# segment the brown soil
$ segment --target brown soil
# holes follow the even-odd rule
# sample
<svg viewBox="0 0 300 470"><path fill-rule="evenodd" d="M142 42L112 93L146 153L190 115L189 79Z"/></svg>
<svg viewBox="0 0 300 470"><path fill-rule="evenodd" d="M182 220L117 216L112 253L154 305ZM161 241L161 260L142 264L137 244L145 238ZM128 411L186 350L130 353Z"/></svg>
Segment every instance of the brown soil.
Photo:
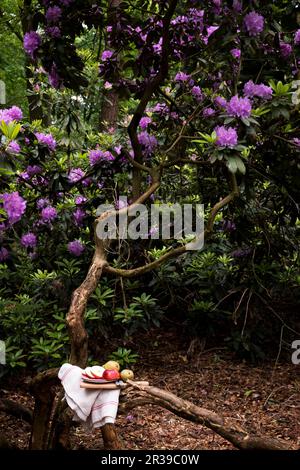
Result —
<svg viewBox="0 0 300 470"><path fill-rule="evenodd" d="M166 333L154 341L150 341L135 368L136 378L140 380L147 380L152 384L170 391L201 406L231 418L243 427L266 436L283 439L290 443L295 448L300 448L300 390L299 367L291 364L267 364L255 367L243 362L239 362L225 351L216 349L199 353L192 358L188 358L186 349L177 344L172 333ZM211 450L232 449L232 445L208 429L179 418L169 412L154 406L140 407L126 416L119 416L116 423L125 449L167 449L196 450L207 449ZM0 413L0 435L5 435L9 442L26 449L30 431L29 425L18 419ZM89 434L81 427L72 429L72 442L75 449L102 449L102 444L99 430ZM12 399L33 408L33 401L29 394L17 388L13 389L8 385L1 392L0 396Z"/></svg>

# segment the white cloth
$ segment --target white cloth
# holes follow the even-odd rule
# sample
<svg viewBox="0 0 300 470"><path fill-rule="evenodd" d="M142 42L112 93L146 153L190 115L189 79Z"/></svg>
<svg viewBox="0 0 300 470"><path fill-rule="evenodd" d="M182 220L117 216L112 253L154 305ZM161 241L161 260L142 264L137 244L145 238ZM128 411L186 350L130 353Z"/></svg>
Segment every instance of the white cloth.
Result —
<svg viewBox="0 0 300 470"><path fill-rule="evenodd" d="M65 398L69 406L74 411L74 419L77 421L82 421L90 429L100 427L108 423L114 423L117 413L119 400L120 390L95 390L80 388L80 384L83 370L80 368L67 363L66 363L61 366L58 374L65 391Z"/></svg>

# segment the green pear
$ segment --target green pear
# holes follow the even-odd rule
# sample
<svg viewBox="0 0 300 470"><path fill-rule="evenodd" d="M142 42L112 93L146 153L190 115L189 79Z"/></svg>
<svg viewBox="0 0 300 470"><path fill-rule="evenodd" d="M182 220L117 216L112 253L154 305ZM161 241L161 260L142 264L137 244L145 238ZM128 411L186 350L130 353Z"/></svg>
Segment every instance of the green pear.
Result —
<svg viewBox="0 0 300 470"><path fill-rule="evenodd" d="M128 369L123 369L125 370L122 370L120 374L121 378L123 381L127 381L128 379L132 380L134 379L134 375L133 371Z"/></svg>
<svg viewBox="0 0 300 470"><path fill-rule="evenodd" d="M118 362L114 361L109 361L103 365L103 368L109 370L117 370L119 373L120 369L120 366Z"/></svg>

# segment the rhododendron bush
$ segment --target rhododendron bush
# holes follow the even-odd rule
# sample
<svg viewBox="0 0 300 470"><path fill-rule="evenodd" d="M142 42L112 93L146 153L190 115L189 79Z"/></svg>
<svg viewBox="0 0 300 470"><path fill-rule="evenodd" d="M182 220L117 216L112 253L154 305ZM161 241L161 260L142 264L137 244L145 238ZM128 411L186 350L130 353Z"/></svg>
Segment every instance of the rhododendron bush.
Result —
<svg viewBox="0 0 300 470"><path fill-rule="evenodd" d="M300 118L300 4L296 1L226 0L198 1L144 1L44 0L30 2L17 13L22 24L22 48L27 69L28 108L21 109L11 101L0 109L0 274L5 283L1 295L4 323L2 334L11 336L10 353L12 366L33 365L40 369L60 364L70 351L73 363L82 364L87 360L87 336L82 319L85 314L88 333L106 336L114 323L117 333L129 341L139 329L156 325L174 308L187 331L209 336L215 332L235 350L253 358L261 356L284 325L295 322L292 314L289 320L274 312L274 302L297 301L299 281ZM129 240L125 243L113 242L106 247L95 238L94 225L100 204L113 204L117 211L127 208L121 197L125 195L129 204L202 203L205 210L205 243L202 252L187 252L184 240L150 240ZM37 339L24 326L23 341L19 326L12 325L8 319L13 309L22 319L22 308L31 310ZM66 312L72 346L70 350L63 318ZM80 299L80 312L76 310L75 299ZM142 292L151 296L146 304ZM44 309L44 320L37 311Z"/></svg>
<svg viewBox="0 0 300 470"><path fill-rule="evenodd" d="M298 216L299 184L298 180L300 140L298 126L300 46L297 2L283 2L285 15L277 2L235 1L147 2L133 10L130 2L117 2L110 13L104 3L71 1L33 2L28 30L24 32L23 47L33 69L37 70L34 81L36 95L47 89L53 100L68 93L80 96L79 119L84 120L83 108L89 102L85 92L87 76L81 50L76 41L90 30L105 37L94 74L102 97L102 108L112 108L112 97L117 100L115 117L101 123L103 131L99 132L94 124L85 128L91 133L86 136L84 129L61 128L59 110L51 116L49 128L44 128L40 121L28 122L25 111L15 106L0 109L1 133L1 239L0 258L2 269L15 270L18 263L26 263L33 277L39 268L52 283L66 284L57 264L62 259L76 262L76 275L67 286L71 290L82 277L94 250L93 223L99 203L112 203L119 209L118 197L125 195L130 203L142 195L160 172L160 187L150 196L150 202L203 202L207 211L230 191L229 179L233 175L240 199L224 206L214 222L215 230L212 240L228 258L224 267L222 296L227 293L234 276L247 271L251 258L260 264L266 244L273 261L290 269L292 284L297 270L287 266L286 249L294 257L294 248L285 246L284 238L296 236ZM137 255L131 262L125 245L119 255L117 247L111 247L111 256L117 255L119 268L144 265L144 254L150 253L154 243L150 240L146 246L136 241L131 249ZM170 249L175 244L173 240L158 242L158 249ZM193 262L203 254L186 255L184 263ZM56 299L60 308L66 308L70 291L64 300ZM164 296L158 282L157 294L164 305ZM168 281L174 289L177 281L174 274ZM213 288L208 300L218 300ZM78 141L70 147L73 133ZM203 251L212 249L208 240ZM188 278L188 273L183 269L180 276ZM278 276L277 282L287 282Z"/></svg>

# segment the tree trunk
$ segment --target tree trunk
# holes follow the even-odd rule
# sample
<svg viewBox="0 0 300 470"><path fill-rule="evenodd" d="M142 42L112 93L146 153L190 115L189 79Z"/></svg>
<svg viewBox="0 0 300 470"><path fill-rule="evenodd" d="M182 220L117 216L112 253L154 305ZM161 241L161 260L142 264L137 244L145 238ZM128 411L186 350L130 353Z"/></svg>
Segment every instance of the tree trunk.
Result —
<svg viewBox="0 0 300 470"><path fill-rule="evenodd" d="M111 90L103 91L103 97L101 109L100 114L100 131L105 131L111 128L115 128L117 121L119 109L119 97L117 91L113 89ZM119 34L117 32L117 12L121 2L121 0L110 0L108 7L107 14L107 19L108 25L112 26L112 32L110 36L111 41L113 42L113 33ZM106 39L105 49L109 47L111 49L110 45ZM117 81L117 77L115 77L115 81Z"/></svg>

